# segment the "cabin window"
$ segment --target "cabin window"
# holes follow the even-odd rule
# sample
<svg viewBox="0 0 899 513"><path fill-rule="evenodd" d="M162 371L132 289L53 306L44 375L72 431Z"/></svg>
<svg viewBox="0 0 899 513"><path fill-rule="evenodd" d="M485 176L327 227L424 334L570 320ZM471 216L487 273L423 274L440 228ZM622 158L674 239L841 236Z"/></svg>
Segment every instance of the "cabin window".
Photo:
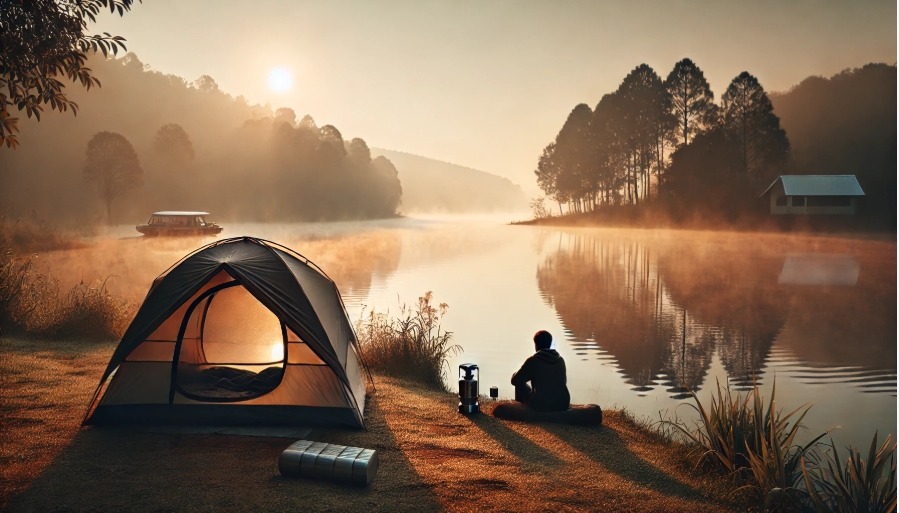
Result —
<svg viewBox="0 0 899 513"><path fill-rule="evenodd" d="M201 216L197 216L195 219L196 225L199 226L205 226L206 223L205 222L203 217Z"/></svg>
<svg viewBox="0 0 899 513"><path fill-rule="evenodd" d="M792 206L795 207L804 207L806 204L806 199L805 197L793 196L792 199Z"/></svg>
<svg viewBox="0 0 899 513"><path fill-rule="evenodd" d="M851 206L851 198L847 196L814 196L808 198L808 207L847 207Z"/></svg>
<svg viewBox="0 0 899 513"><path fill-rule="evenodd" d="M785 196L777 196L775 200L775 205L779 207L786 207L787 205L787 197Z"/></svg>

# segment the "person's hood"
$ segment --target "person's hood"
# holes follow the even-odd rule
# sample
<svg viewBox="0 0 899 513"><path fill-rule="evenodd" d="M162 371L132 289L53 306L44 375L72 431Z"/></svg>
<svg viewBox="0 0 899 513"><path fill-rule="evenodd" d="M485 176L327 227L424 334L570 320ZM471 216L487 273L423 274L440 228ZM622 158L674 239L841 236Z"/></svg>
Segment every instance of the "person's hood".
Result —
<svg viewBox="0 0 899 513"><path fill-rule="evenodd" d="M534 355L539 359L547 363L553 364L561 360L562 358L556 350L550 349L541 349Z"/></svg>

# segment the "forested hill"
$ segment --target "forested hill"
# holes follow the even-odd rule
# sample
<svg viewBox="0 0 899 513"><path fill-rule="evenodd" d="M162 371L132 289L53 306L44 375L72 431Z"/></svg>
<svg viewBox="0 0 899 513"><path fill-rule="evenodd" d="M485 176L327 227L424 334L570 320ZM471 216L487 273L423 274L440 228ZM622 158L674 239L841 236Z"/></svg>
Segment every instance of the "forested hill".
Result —
<svg viewBox="0 0 899 513"><path fill-rule="evenodd" d="M401 211L405 213L420 212L445 212L460 213L521 210L527 208L527 198L519 186L505 178L485 172L450 163L402 152L376 148L371 148L372 157L383 156L390 160L396 168L403 188L403 195Z"/></svg>
<svg viewBox="0 0 899 513"><path fill-rule="evenodd" d="M808 77L785 93L772 93L770 97L775 113L789 136L794 172L805 174L855 174L866 194L865 207L888 218L895 218L897 177L896 167L897 153L897 69L895 65L869 64L861 68L844 71L830 78L816 76Z"/></svg>
<svg viewBox="0 0 899 513"><path fill-rule="evenodd" d="M220 90L212 77L203 76L193 82L152 70L131 53L121 59L107 59L94 54L87 63L103 85L88 91L69 84L70 99L80 104L77 117L69 113L46 112L39 123L21 113L19 149L0 148L0 211L27 212L56 223L82 226L107 223L133 223L146 220L150 212L162 210L205 210L221 221L284 222L370 219L395 216L401 201L402 188L393 165L385 158L373 158L365 141L356 134L346 137L332 124L319 125L309 116L298 115L291 109L250 104L244 97L234 97Z"/></svg>

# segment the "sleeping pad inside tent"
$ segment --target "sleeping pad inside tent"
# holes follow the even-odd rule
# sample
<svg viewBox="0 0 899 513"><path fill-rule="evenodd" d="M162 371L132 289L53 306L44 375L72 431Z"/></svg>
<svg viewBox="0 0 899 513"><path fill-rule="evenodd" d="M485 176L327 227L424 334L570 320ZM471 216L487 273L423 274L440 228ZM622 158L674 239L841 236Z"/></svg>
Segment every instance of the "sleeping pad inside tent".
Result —
<svg viewBox="0 0 899 513"><path fill-rule="evenodd" d="M319 268L292 250L271 242L248 236L214 242L187 256L155 280L147 296L111 358L89 408L85 423L160 423L363 427L365 384L355 336L336 286Z"/></svg>

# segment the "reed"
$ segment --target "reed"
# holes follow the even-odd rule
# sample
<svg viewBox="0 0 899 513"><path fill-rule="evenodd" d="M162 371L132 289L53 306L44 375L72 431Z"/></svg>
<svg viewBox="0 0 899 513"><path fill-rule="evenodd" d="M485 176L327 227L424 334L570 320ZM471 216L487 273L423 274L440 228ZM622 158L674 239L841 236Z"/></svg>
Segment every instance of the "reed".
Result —
<svg viewBox="0 0 899 513"><path fill-rule="evenodd" d="M763 497L767 508L778 509L794 509L800 507L803 493L802 461L826 433L819 436L804 446L794 445L795 438L802 426L802 421L811 406L803 406L786 414L776 408L776 383L767 404L762 397L758 386L754 385L752 391L742 395L717 382L717 389L708 409L704 406L694 392L689 391L695 403L689 405L698 413L699 419L696 428L692 429L682 422L663 422L676 430L699 454L697 466L708 470L726 472L741 486L737 489L753 492Z"/></svg>
<svg viewBox="0 0 899 513"><path fill-rule="evenodd" d="M808 495L808 502L810 509L818 513L891 513L896 511L897 503L897 487L896 444L890 434L879 448L877 444L878 435L876 431L866 459L862 459L860 451L854 447L848 448L848 459L842 460L836 447L831 439L830 450L825 453L823 460L826 465L809 466L802 462L803 477Z"/></svg>
<svg viewBox="0 0 899 513"><path fill-rule="evenodd" d="M746 445L746 453L751 482L744 487L764 495L766 510L803 510L807 494L804 489L803 462L807 457L814 459L817 454L817 443L828 433L823 433L803 446L794 444L796 435L802 426L802 420L812 406L803 406L786 415L775 409L776 382L772 388L771 397L767 407L763 409L761 397L755 384L751 394L753 401L751 418L753 422L753 435ZM790 425L790 418L798 414L798 418Z"/></svg>
<svg viewBox="0 0 899 513"><path fill-rule="evenodd" d="M451 343L452 333L441 329L441 321L449 306L444 303L434 306L432 292L428 291L411 307L401 304L399 317L392 317L388 313L380 313L373 310L360 318L355 327L363 360L372 371L388 376L411 380L435 388L446 389L444 378L449 367L448 359L451 353L458 354L462 347Z"/></svg>
<svg viewBox="0 0 899 513"><path fill-rule="evenodd" d="M785 414L776 408L776 382L767 403L762 397L757 384L744 396L717 382L717 389L708 408L703 405L694 392L690 391L694 404L689 405L698 413L699 419L693 429L680 421L663 420L659 431L673 439L677 435L698 453L697 468L723 472L733 477L738 485L736 491L746 491L756 496L765 511L791 511L825 513L842 512L896 512L896 445L891 436L878 448L876 432L867 459L862 459L857 448L849 448L849 458L843 463L832 441L830 451L822 451L821 439L829 433L819 435L803 446L796 444L795 439L811 406L806 405Z"/></svg>

